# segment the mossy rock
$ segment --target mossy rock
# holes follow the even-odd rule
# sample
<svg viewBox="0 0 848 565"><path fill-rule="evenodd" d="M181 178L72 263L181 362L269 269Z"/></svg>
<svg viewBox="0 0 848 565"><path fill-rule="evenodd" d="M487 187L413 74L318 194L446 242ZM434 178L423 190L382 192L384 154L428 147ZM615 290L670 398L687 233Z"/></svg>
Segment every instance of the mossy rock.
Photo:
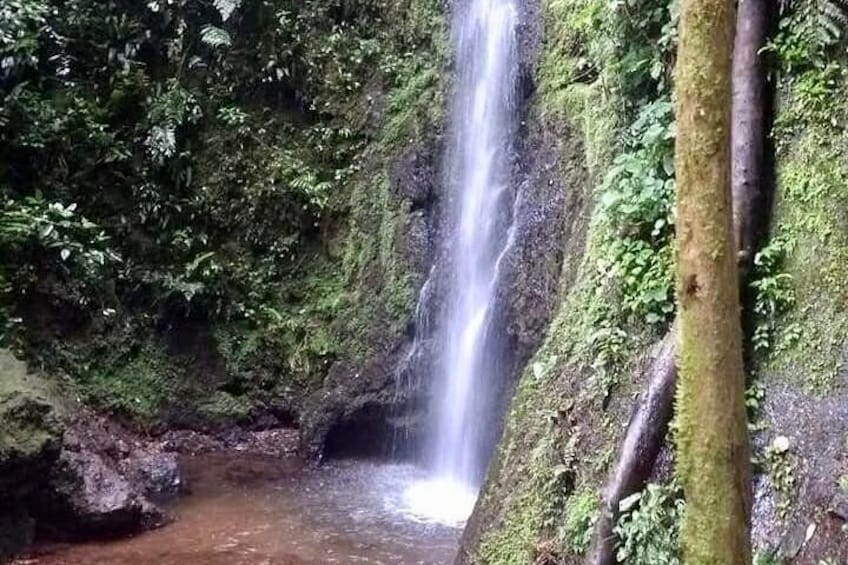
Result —
<svg viewBox="0 0 848 565"><path fill-rule="evenodd" d="M34 522L18 500L39 486L39 481L44 480L59 454L62 436L60 417L63 410L49 384L36 375L28 372L25 364L17 359L7 350L0 350L0 562L4 562L17 552L31 543L34 532Z"/></svg>
<svg viewBox="0 0 848 565"><path fill-rule="evenodd" d="M34 486L31 481L51 465L58 455L62 433L59 417L60 409L51 397L48 385L36 376L28 373L25 365L6 350L0 350L0 499L20 495Z"/></svg>

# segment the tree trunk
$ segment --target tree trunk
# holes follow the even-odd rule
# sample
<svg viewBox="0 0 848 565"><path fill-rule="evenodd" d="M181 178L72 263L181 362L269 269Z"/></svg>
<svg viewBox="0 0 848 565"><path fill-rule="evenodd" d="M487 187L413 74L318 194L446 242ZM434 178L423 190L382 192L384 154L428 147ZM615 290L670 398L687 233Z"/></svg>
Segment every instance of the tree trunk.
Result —
<svg viewBox="0 0 848 565"><path fill-rule="evenodd" d="M731 57L734 33L734 8L732 0L684 0L681 5L680 30L676 80L677 102L677 139L676 143L678 278L677 282L680 328L679 352L678 423L678 466L688 507L682 534L684 562L690 565L745 564L751 561L750 534L751 470L746 418L737 264L732 225L730 174Z"/></svg>
<svg viewBox="0 0 848 565"><path fill-rule="evenodd" d="M620 501L642 489L651 473L657 458L662 448L672 414L677 379L676 352L678 323L676 321L663 340L660 349L651 366L648 379L648 388L630 421L627 434L622 444L620 457L605 489L602 508L594 529L592 547L586 559L587 565L610 565L615 563L616 541L613 529L618 518Z"/></svg>
<svg viewBox="0 0 848 565"><path fill-rule="evenodd" d="M769 126L770 102L767 85L766 63L762 51L770 26L770 0L741 0L738 5L736 32L733 57L732 120L732 181L734 228L737 245L741 258L740 267L745 268L751 264L765 225L758 221L759 212L771 204L765 200L766 191L761 188L768 182L766 171L766 132Z"/></svg>
<svg viewBox="0 0 848 565"><path fill-rule="evenodd" d="M732 164L732 187L735 234L739 253L739 285L744 286L745 276L752 266L754 253L761 243L770 214L772 184L769 178L767 136L771 111L772 90L766 79L767 67L761 52L771 25L768 0L742 0L738 8L735 46L733 55ZM610 565L615 563L616 540L613 532L621 500L642 489L650 476L657 457L661 451L671 416L677 381L676 351L678 325L677 320L663 340L659 353L648 370L648 386L631 420L617 463L604 491L603 508L595 527L592 548L584 562L588 565Z"/></svg>

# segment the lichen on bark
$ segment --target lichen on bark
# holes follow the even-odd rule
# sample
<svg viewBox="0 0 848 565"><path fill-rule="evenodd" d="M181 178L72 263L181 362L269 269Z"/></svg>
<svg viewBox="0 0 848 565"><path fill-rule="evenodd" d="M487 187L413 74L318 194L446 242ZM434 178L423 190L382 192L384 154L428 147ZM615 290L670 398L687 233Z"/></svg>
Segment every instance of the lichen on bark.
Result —
<svg viewBox="0 0 848 565"><path fill-rule="evenodd" d="M691 564L750 563L750 454L744 399L744 377L736 259L734 248L730 186L730 105L731 53L735 15L733 3L726 0L687 0L681 5L680 32L676 80L677 98L676 112L677 124L676 166L678 184L677 205L678 275L677 289L680 321L679 363L680 379L677 402L679 470L687 503L683 536L684 560Z"/></svg>

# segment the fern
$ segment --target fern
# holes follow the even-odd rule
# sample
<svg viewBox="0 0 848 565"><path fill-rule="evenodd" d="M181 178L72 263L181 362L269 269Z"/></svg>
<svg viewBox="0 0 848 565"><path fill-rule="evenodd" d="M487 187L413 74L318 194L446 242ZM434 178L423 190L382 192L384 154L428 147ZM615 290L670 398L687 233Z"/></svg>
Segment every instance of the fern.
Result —
<svg viewBox="0 0 848 565"><path fill-rule="evenodd" d="M211 25L207 25L201 29L201 41L205 44L212 48L229 47L232 42L229 33L224 29Z"/></svg>
<svg viewBox="0 0 848 565"><path fill-rule="evenodd" d="M241 0L214 0L214 5L220 14L224 21L228 20L234 11L239 8L241 4Z"/></svg>
<svg viewBox="0 0 848 565"><path fill-rule="evenodd" d="M793 12L796 22L806 22L815 27L815 34L817 42L822 46L834 45L843 41L848 31L848 0L781 0L779 4L782 16Z"/></svg>
<svg viewBox="0 0 848 565"><path fill-rule="evenodd" d="M819 32L823 43L828 45L838 43L843 39L848 28L848 0L818 0L817 5L817 13L819 25Z"/></svg>

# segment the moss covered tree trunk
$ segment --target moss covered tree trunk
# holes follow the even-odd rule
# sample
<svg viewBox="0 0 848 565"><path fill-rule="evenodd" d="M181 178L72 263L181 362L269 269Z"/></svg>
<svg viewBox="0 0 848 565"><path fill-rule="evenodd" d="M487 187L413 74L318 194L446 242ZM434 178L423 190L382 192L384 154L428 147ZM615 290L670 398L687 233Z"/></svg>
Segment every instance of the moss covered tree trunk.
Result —
<svg viewBox="0 0 848 565"><path fill-rule="evenodd" d="M687 503L687 513L683 531L684 562L689 565L750 564L750 449L747 434L736 256L732 227L730 172L731 59L735 17L733 0L684 0L681 5L680 34L677 69L677 133L676 156L677 183L678 293L680 319L678 412L679 422L679 467Z"/></svg>

